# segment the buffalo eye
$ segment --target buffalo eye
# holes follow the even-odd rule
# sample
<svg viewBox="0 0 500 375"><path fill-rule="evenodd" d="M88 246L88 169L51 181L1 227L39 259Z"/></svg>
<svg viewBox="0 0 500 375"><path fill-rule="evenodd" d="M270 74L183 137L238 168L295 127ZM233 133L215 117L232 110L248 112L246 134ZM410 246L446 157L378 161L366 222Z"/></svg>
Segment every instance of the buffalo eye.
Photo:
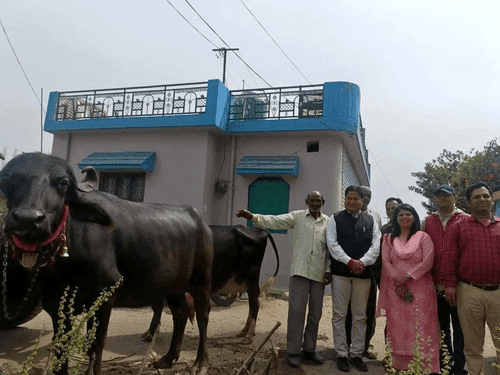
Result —
<svg viewBox="0 0 500 375"><path fill-rule="evenodd" d="M70 186L70 182L68 178L63 178L60 182L59 180L58 189L61 193L61 194L65 194Z"/></svg>

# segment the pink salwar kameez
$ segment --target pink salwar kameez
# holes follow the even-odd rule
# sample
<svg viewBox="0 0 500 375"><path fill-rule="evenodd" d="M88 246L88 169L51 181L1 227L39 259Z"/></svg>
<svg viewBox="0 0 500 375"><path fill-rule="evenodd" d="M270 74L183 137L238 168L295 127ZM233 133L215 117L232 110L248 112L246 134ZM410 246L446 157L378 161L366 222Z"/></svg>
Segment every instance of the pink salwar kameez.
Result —
<svg viewBox="0 0 500 375"><path fill-rule="evenodd" d="M393 366L400 370L406 370L414 355L414 348L418 339L420 347L420 353L424 355L423 368L436 373L440 371L439 351L440 347L440 335L435 288L431 272L434 256L434 247L430 236L420 230L407 240L399 237L390 242L392 238L389 234L384 236L382 246L382 273L379 298L378 314L387 316L387 337L390 343L393 356ZM396 276L400 278L407 274L411 276L406 282L406 286L413 296L413 300L409 302L405 301L396 294L395 290L397 286L392 279Z"/></svg>

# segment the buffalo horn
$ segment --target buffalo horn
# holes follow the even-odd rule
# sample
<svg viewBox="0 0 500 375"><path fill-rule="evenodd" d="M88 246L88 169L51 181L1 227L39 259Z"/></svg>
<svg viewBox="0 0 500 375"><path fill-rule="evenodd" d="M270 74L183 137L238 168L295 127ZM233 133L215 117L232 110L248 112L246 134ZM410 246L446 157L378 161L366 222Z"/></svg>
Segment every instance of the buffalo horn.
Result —
<svg viewBox="0 0 500 375"><path fill-rule="evenodd" d="M97 172L93 167L89 166L85 167L81 172L86 174L84 180L78 183L78 190L85 192L89 192L94 190L97 186L98 180L98 176Z"/></svg>

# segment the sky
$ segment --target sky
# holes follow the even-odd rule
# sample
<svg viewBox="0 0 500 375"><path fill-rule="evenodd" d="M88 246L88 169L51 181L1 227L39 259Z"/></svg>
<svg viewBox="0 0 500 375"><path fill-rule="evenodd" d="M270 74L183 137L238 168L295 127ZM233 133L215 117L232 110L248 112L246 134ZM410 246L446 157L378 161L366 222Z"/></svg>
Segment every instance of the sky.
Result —
<svg viewBox="0 0 500 375"><path fill-rule="evenodd" d="M262 79L228 51L227 84L230 90L304 85L346 80L359 85L361 93L361 112L371 167L372 209L385 216L384 202L387 197L396 196L413 205L421 216L426 215L421 203L425 198L407 189L416 183L410 172L423 171L425 164L439 156L443 150L468 152L472 149L479 150L500 134L500 114L497 108L500 95L500 51L498 47L500 2L492 0L474 2L457 0L426 1L384 0L143 0L139 2L111 0L53 0L45 2L0 0L0 20L4 28L0 32L0 145L27 151L39 151L41 144L40 130L43 118L40 107L46 108L49 92L200 82L222 78L222 61L212 49L223 47L239 48L238 54ZM43 133L43 152L51 153L52 135Z"/></svg>

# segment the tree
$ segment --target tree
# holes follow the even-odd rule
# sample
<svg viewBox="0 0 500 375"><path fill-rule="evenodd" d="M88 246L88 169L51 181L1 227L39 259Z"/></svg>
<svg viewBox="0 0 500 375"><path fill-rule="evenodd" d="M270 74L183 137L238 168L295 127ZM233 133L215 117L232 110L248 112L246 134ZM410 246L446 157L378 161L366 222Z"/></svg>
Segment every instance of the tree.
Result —
<svg viewBox="0 0 500 375"><path fill-rule="evenodd" d="M496 138L487 144L481 152L473 149L467 154L460 151L452 152L444 150L438 158L426 163L423 172L412 172L411 175L417 178L416 186L410 186L409 189L429 199L429 202L422 202L423 207L430 213L437 210L432 201L432 198L435 187L440 184L448 184L454 187L458 196L457 207L468 212L468 207L465 195L466 187L478 182L485 182L494 191L500 191L500 146Z"/></svg>

